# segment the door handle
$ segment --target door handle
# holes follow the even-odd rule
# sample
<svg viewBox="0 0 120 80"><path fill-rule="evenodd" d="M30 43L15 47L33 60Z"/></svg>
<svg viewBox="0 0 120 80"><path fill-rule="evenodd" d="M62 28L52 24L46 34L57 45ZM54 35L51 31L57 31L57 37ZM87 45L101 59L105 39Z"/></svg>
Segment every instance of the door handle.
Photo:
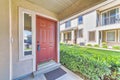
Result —
<svg viewBox="0 0 120 80"><path fill-rule="evenodd" d="M40 51L40 45L38 43L37 47L37 51Z"/></svg>

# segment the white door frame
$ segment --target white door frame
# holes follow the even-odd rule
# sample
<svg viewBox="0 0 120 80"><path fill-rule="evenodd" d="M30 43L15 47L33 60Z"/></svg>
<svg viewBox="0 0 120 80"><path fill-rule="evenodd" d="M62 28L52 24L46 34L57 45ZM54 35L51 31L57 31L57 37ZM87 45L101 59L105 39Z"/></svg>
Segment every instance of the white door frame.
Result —
<svg viewBox="0 0 120 80"><path fill-rule="evenodd" d="M34 44L35 42L34 47L34 51L33 64L33 72L36 71L36 15L44 17L50 19L57 21L57 28L58 26L57 31L57 49L58 47L57 52L57 57L58 61L57 59L58 63L60 63L60 55L59 44L60 46L59 39L59 31L60 33L59 25L59 21L55 18L53 18L49 16L36 12L34 12L33 16L34 14L34 19L33 17L34 21L34 35L33 35L35 40Z"/></svg>
<svg viewBox="0 0 120 80"><path fill-rule="evenodd" d="M58 61L57 59L58 63L60 62L60 58L59 47L59 30L60 32L59 25L59 21L55 18L53 18L51 17L37 12L26 9L25 9L21 7L19 7L19 11L23 11L26 12L27 11L28 13L29 11L32 16L32 32L33 30L32 35L32 45L33 43L32 50L32 57L30 59L33 59L33 64L32 69L33 67L33 72L36 71L36 15L40 16L54 20L57 22L57 52L58 50L57 54L58 56L57 57ZM29 58L30 57L26 58L27 59L29 59Z"/></svg>

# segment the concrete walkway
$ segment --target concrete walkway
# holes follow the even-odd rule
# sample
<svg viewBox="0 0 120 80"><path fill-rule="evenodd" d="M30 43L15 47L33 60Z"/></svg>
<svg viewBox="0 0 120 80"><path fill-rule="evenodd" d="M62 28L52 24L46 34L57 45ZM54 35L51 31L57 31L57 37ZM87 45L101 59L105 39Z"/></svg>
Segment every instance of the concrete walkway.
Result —
<svg viewBox="0 0 120 80"><path fill-rule="evenodd" d="M57 80L84 80L77 75L69 70L63 66L60 66L60 68L62 68L66 73L66 74L56 79ZM43 75L45 74L40 74L42 75L38 75L34 78L31 76L27 77L21 80L46 80L45 76Z"/></svg>

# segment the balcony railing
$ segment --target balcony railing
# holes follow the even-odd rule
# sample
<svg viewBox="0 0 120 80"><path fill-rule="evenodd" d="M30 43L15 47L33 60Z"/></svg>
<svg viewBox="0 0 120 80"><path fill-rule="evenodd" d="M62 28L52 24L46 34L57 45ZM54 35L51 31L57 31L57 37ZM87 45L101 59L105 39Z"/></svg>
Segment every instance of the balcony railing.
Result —
<svg viewBox="0 0 120 80"><path fill-rule="evenodd" d="M102 26L107 25L113 24L120 23L120 13L119 15L115 15L108 17L102 19L102 25L101 23Z"/></svg>

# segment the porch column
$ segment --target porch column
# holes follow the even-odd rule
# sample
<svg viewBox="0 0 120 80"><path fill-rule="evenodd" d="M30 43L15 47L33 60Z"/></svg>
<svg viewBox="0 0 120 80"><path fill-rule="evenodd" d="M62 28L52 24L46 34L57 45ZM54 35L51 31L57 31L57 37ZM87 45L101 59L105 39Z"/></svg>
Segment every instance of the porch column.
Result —
<svg viewBox="0 0 120 80"><path fill-rule="evenodd" d="M102 46L103 36L103 32L101 31L100 30L101 34L100 46Z"/></svg>
<svg viewBox="0 0 120 80"><path fill-rule="evenodd" d="M102 31L98 31L98 43L101 47L102 43Z"/></svg>
<svg viewBox="0 0 120 80"><path fill-rule="evenodd" d="M63 42L68 43L68 33L65 33L65 40L64 38L65 41Z"/></svg>
<svg viewBox="0 0 120 80"><path fill-rule="evenodd" d="M97 29L96 31L96 44L99 44L100 40L100 33Z"/></svg>
<svg viewBox="0 0 120 80"><path fill-rule="evenodd" d="M64 34L65 33L61 32L61 41L59 42L63 43L64 41Z"/></svg>
<svg viewBox="0 0 120 80"><path fill-rule="evenodd" d="M71 32L71 41L73 45L74 43L75 37L75 33L73 29Z"/></svg>

